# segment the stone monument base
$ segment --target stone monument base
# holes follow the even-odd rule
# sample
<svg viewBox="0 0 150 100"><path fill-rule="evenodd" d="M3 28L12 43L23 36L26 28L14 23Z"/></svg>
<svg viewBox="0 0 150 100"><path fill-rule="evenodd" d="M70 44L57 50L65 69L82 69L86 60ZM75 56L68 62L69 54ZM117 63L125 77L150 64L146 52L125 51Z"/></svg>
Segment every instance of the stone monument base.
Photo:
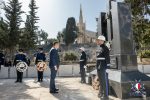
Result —
<svg viewBox="0 0 150 100"><path fill-rule="evenodd" d="M136 100L134 99L139 100L137 99L142 100L142 97L145 100L150 100L150 99L146 99L149 98L150 98L150 77L145 74L142 73L138 71L122 72L118 70L108 69L107 71L109 74L108 79L109 77L110 93L110 94L115 96L123 100L125 99L126 100L126 99L131 100ZM143 85L143 86L145 89L146 95L141 96L137 95L139 96L130 95L133 94L135 94L131 92L131 88L133 87L133 84L139 83L134 80L140 81L141 85Z"/></svg>

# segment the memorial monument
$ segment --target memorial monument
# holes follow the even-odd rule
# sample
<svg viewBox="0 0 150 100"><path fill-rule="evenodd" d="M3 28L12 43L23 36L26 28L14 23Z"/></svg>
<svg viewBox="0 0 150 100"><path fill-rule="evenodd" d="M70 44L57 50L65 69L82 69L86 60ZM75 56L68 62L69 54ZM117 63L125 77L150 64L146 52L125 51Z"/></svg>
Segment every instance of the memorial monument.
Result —
<svg viewBox="0 0 150 100"><path fill-rule="evenodd" d="M146 98L146 100L150 100L150 77L149 77L145 74L142 73L138 71L137 57L135 52L135 48L133 42L132 22L131 13L131 9L130 4L129 4L122 2L118 2L114 0L107 0L108 8L107 12L105 14L105 18L104 20L101 16L100 18L101 22L98 28L99 28L100 31L101 29L101 34L107 36L109 43L110 41L111 47L110 55L111 59L111 68L107 70L108 74L109 74L110 94L114 95L119 98L122 99L127 99L136 98L136 100L141 100L141 98ZM103 31L102 30L105 30L106 27L103 26L104 21L106 25L107 24L107 31ZM100 16L104 15L104 13L103 12Z"/></svg>

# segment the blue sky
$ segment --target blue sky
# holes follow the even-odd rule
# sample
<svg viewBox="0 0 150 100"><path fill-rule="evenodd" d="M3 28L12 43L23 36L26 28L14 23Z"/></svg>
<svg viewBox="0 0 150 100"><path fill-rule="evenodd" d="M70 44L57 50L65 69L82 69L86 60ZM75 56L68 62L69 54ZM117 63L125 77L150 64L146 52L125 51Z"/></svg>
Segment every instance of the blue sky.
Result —
<svg viewBox="0 0 150 100"><path fill-rule="evenodd" d="M38 14L38 15L40 18L38 25L49 34L49 38L55 38L57 35L58 31L60 31L66 26L66 22L68 17L75 17L76 21L77 22L78 22L79 16L80 4L82 4L83 13L84 19L85 22L86 20L87 29L89 30L96 31L96 23L95 18L98 17L100 12L106 10L106 0L36 0L37 6L39 7ZM20 0L23 4L22 10L26 11L24 12L28 12L28 5L30 1L31 0ZM25 22L25 14L23 15L23 19ZM3 0L6 1L7 3L7 0ZM27 14L29 13L26 13ZM22 26L23 28L23 25Z"/></svg>

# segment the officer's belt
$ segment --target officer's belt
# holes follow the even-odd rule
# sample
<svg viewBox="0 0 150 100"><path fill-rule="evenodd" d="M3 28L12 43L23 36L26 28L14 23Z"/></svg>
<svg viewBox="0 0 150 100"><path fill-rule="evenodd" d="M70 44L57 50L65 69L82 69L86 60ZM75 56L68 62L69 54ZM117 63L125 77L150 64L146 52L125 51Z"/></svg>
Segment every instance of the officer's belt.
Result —
<svg viewBox="0 0 150 100"><path fill-rule="evenodd" d="M44 60L37 60L38 62L42 62Z"/></svg>
<svg viewBox="0 0 150 100"><path fill-rule="evenodd" d="M85 60L80 60L80 62L83 62Z"/></svg>
<svg viewBox="0 0 150 100"><path fill-rule="evenodd" d="M16 60L17 62L21 62L23 60Z"/></svg>
<svg viewBox="0 0 150 100"><path fill-rule="evenodd" d="M111 66L111 64L107 64L107 66Z"/></svg>
<svg viewBox="0 0 150 100"><path fill-rule="evenodd" d="M105 58L97 58L97 60L105 60Z"/></svg>

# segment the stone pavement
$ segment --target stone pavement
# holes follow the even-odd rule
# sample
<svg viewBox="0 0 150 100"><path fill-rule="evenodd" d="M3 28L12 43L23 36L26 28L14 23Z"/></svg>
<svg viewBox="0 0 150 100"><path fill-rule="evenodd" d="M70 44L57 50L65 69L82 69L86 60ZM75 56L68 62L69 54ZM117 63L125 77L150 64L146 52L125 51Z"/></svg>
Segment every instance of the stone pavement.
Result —
<svg viewBox="0 0 150 100"><path fill-rule="evenodd" d="M0 82L0 100L99 100L99 98L97 98L97 95L98 91L94 90L93 89L90 85L82 84L80 83L80 79L78 78L57 78L57 85L60 90L59 94L50 94L49 91L49 79L47 78L43 80L45 81L41 83L37 83L36 80L36 79L31 78L33 79L24 79L22 84L20 83L14 83L15 81L15 79L1 79Z"/></svg>

